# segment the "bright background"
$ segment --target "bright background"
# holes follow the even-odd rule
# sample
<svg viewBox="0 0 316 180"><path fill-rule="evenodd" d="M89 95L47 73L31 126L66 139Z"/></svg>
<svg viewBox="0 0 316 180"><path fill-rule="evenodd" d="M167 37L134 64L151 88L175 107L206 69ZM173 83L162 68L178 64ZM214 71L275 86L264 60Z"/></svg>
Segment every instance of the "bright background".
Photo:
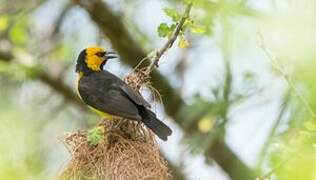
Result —
<svg viewBox="0 0 316 180"><path fill-rule="evenodd" d="M164 106L158 103L155 109L161 119L171 126L174 132L169 141L165 142L158 140L163 154L174 167L182 172L182 176L175 179L204 180L244 179L268 175L272 179L298 179L311 180L316 179L316 84L315 60L316 56L316 3L312 0L236 0L196 0L190 16L204 33L194 33L188 28L183 37L189 42L188 48L178 48L177 43L161 58L159 71L185 103L176 117L164 112ZM98 122L98 117L89 111L84 111L81 104L76 103L68 92L74 94L76 77L74 70L75 61L79 52L87 46L97 45L116 50L96 21L91 19L87 10L83 7L66 0L0 0L0 7L0 179L55 179L63 166L67 162L69 155L61 140L67 132L90 128ZM164 13L164 8L172 8L181 15L186 4L179 0L106 0L105 4L122 22L135 42L148 52L161 47L166 39L158 36L157 27L164 22L171 24L172 20ZM121 77L126 75L133 69L125 63L125 59L121 57L121 61L109 61L105 68ZM240 164L247 169L234 171ZM214 155L212 147L223 153ZM163 98L164 103L173 103L171 99ZM214 141L224 143L225 147L218 146ZM226 162L219 161L227 157L233 157ZM145 92L147 99L153 103L150 95Z"/></svg>

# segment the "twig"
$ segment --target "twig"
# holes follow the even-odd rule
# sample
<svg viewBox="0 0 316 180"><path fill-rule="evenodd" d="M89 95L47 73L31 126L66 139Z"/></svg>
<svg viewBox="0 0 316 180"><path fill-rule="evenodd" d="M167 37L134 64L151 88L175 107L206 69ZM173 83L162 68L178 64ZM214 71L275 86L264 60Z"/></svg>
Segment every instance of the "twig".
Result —
<svg viewBox="0 0 316 180"><path fill-rule="evenodd" d="M188 4L184 13L181 19L177 25L173 33L173 34L163 46L154 53L154 56L152 61L150 65L147 67L146 74L150 74L150 72L155 68L153 67L158 67L158 64L161 57L170 47L172 47L182 29L184 24L186 20L189 16L192 7L192 3L191 3L189 4Z"/></svg>
<svg viewBox="0 0 316 180"><path fill-rule="evenodd" d="M282 103L280 106L280 110L276 119L270 131L268 136L263 144L262 148L259 153L259 158L257 166L257 170L258 169L262 166L263 163L268 150L269 150L269 145L271 144L272 140L276 133L276 131L282 120L288 108L290 99L290 92L288 89L288 91L283 98Z"/></svg>
<svg viewBox="0 0 316 180"><path fill-rule="evenodd" d="M225 69L223 89L223 100L222 98L224 105L223 110L221 115L222 117L223 122L221 124L222 127L226 126L225 125L229 120L228 116L231 106L230 101L230 97L232 93L232 72L230 60L231 56L231 43L230 45L231 37L231 26L226 17L225 16L222 20L223 32L224 30L222 37L222 50L224 67ZM224 129L223 127L223 131L225 131Z"/></svg>
<svg viewBox="0 0 316 180"><path fill-rule="evenodd" d="M50 37L51 37L52 40L59 32L60 30L60 28L66 16L71 9L73 6L74 8L74 3L71 1L69 2L64 6L59 15L56 19L54 27Z"/></svg>
<svg viewBox="0 0 316 180"><path fill-rule="evenodd" d="M293 159L298 158L299 154L295 153L295 155L293 152L293 154L281 162L276 166L272 169L260 177L257 177L256 180L265 180L270 178L276 170L282 167L282 166L290 161L295 160Z"/></svg>
<svg viewBox="0 0 316 180"><path fill-rule="evenodd" d="M260 43L259 45L264 52L267 58L272 66L277 72L281 74L281 75L285 80L289 86L290 88L299 99L302 103L306 109L310 114L313 118L316 118L316 114L315 112L310 105L303 95L299 92L290 76L286 73L282 67L278 62L277 60L270 52L265 46L264 41L264 39L261 33L259 31L259 37Z"/></svg>
<svg viewBox="0 0 316 180"><path fill-rule="evenodd" d="M272 169L262 176L257 178L256 180L266 180L270 178L273 174L275 171L276 170L280 168L286 163L292 159L289 158L283 161L274 168Z"/></svg>

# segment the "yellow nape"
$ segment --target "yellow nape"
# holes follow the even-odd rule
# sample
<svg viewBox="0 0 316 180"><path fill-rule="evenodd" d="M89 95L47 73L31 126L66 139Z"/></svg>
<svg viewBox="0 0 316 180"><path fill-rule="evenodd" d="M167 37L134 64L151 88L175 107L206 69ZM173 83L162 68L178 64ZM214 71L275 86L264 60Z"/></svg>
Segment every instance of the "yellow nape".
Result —
<svg viewBox="0 0 316 180"><path fill-rule="evenodd" d="M104 60L103 58L98 56L97 53L100 52L104 52L105 50L104 48L98 47L89 47L87 48L86 49L86 57L85 61L89 69L93 70L94 71L101 71L100 67L102 63Z"/></svg>
<svg viewBox="0 0 316 180"><path fill-rule="evenodd" d="M114 119L116 116L109 114L105 112L99 110L93 107L89 106L90 110L91 109L99 115L107 120L111 120L110 121L114 120Z"/></svg>
<svg viewBox="0 0 316 180"><path fill-rule="evenodd" d="M86 54L89 55L96 54L98 52L103 52L107 49L101 47L93 46L86 48Z"/></svg>

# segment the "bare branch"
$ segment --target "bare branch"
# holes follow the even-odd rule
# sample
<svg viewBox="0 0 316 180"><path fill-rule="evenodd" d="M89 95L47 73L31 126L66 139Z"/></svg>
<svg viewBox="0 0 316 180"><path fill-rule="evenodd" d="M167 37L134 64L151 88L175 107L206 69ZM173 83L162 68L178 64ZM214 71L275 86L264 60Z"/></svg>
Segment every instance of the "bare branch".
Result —
<svg viewBox="0 0 316 180"><path fill-rule="evenodd" d="M182 17L176 27L173 33L173 34L163 46L154 53L155 55L152 62L151 63L148 67L146 73L148 74L152 71L154 67L158 67L158 64L161 57L168 49L172 47L182 29L185 22L189 17L190 11L192 7L192 3L188 4L184 13Z"/></svg>

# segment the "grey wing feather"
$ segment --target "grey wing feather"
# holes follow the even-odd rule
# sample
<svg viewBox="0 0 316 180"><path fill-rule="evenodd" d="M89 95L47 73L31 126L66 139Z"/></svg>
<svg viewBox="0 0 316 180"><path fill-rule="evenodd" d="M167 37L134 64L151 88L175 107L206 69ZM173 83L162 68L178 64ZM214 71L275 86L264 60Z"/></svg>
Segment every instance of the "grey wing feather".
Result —
<svg viewBox="0 0 316 180"><path fill-rule="evenodd" d="M87 80L85 81L80 83L79 86L79 92L81 96L81 97L85 103L101 111L114 115L119 116L130 119L137 120L141 120L137 107L130 101L128 97L124 96L123 92L118 89L107 89L103 88L103 85L98 83L92 83L95 81L91 81Z"/></svg>
<svg viewBox="0 0 316 180"><path fill-rule="evenodd" d="M105 96L101 96L99 97L98 106L102 108L104 111L109 113L115 115L119 116L136 120L141 120L137 107L125 96L119 91L118 91L114 89L107 92L110 95L106 97Z"/></svg>
<svg viewBox="0 0 316 180"><path fill-rule="evenodd" d="M135 91L122 80L113 74L105 70L101 72L99 78L102 78L103 80L107 79L111 79L112 83L113 81L113 86L115 86L123 91L135 104L143 106L147 108L150 108L150 104L144 99L138 91Z"/></svg>
<svg viewBox="0 0 316 180"><path fill-rule="evenodd" d="M144 99L138 91L135 91L128 86L129 85L124 84L121 88L136 104L144 106L144 107L149 108L151 107L149 103Z"/></svg>

